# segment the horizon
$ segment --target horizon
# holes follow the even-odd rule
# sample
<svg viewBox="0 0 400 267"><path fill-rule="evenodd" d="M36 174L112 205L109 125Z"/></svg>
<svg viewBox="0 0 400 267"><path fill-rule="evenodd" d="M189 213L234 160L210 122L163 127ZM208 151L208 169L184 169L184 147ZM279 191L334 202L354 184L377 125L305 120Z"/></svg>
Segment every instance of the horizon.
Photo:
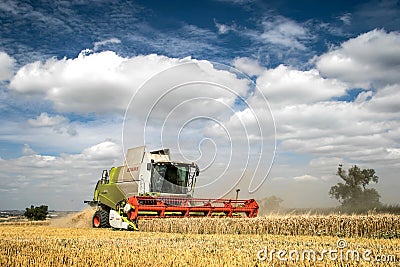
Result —
<svg viewBox="0 0 400 267"><path fill-rule="evenodd" d="M399 205L400 137L400 7L399 1L342 1L331 3L243 0L211 0L189 3L182 1L113 1L29 2L6 0L0 4L0 123L0 209L22 210L29 206L44 203L54 210L81 210L86 207L83 201L92 199L94 187L103 170L122 164L126 148L145 145L150 149L170 147L172 159L187 162L196 161L201 170L194 197L234 197L234 189L241 188L240 197L260 199L274 195L284 199L283 206L304 208L340 206L339 202L329 197L329 188L339 182L336 172L339 163L346 169L354 165L375 170L380 179L378 183L370 185L378 191L382 203Z"/></svg>

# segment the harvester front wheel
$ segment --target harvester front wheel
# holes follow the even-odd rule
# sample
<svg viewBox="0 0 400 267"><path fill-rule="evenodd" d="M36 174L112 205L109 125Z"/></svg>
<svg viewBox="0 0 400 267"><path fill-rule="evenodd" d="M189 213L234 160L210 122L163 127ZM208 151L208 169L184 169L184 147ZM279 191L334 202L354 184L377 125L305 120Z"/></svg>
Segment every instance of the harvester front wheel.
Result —
<svg viewBox="0 0 400 267"><path fill-rule="evenodd" d="M97 210L93 216L92 220L92 224L94 228L108 228L110 227L109 220L109 212L108 212L105 210Z"/></svg>

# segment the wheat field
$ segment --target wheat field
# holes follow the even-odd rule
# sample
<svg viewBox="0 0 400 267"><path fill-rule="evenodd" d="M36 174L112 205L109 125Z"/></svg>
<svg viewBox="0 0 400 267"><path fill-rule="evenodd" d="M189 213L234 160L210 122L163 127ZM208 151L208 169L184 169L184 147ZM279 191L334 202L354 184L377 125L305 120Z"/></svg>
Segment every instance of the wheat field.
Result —
<svg viewBox="0 0 400 267"><path fill-rule="evenodd" d="M302 215L273 215L261 216L254 218L211 218L207 217L195 218L179 218L159 219L139 220L139 228L141 232L159 232L189 234L252 234L295 235L349 237L384 238L400 238L400 216L388 214L362 215L341 215L337 214L325 215L313 215L306 214ZM91 228L91 220L95 210L90 207L80 212L68 216L64 218L43 222L21 222L20 224L25 225L36 224L67 228Z"/></svg>
<svg viewBox="0 0 400 267"><path fill-rule="evenodd" d="M322 236L353 237L400 238L400 216L385 214L387 215L282 215L272 215L252 218L172 218L167 220L163 219L144 220L140 221L139 225L140 231L178 233L217 234L263 234L286 235L296 236L297 235Z"/></svg>
<svg viewBox="0 0 400 267"><path fill-rule="evenodd" d="M120 231L109 229L90 229L90 212L86 211L61 221L51 222L47 224L0 224L0 266L378 266L400 266L400 239L389 235L383 235L371 237L359 237L367 232L356 229L361 226L357 219L365 223L364 228L369 230L369 234L392 228L392 233L399 228L397 216L384 215L387 217L328 217L324 220L308 216L308 222L302 217L276 217L267 224L268 217L261 217L254 220L245 220L224 218L171 219L140 221L141 232ZM346 226L344 235L328 235L328 231L338 231L333 225ZM325 234L316 234L316 226L323 223L327 224ZM282 234L268 233L265 229L274 229ZM304 225L312 225L307 229L315 229L301 232ZM287 223L290 218L292 224Z"/></svg>
<svg viewBox="0 0 400 267"><path fill-rule="evenodd" d="M0 226L1 233L0 246L0 266L273 266L343 266L344 262L348 266L375 266L374 255L393 255L399 259L400 244L399 239L380 239L346 238L347 245L345 249L358 250L361 254L366 250L372 251L368 261L361 259L350 258L346 260L337 256L321 258L322 251L331 249L338 250L338 239L334 237L301 236L261 235L247 235L217 234L211 235L141 232L114 231L109 229L73 228L64 228L33 225L29 226ZM288 260L290 254L286 254L287 260L283 261L279 259L277 253L270 255L271 250L299 251L300 255L303 250L316 251L316 259L310 258L298 259ZM396 262L387 262L382 266L398 266Z"/></svg>

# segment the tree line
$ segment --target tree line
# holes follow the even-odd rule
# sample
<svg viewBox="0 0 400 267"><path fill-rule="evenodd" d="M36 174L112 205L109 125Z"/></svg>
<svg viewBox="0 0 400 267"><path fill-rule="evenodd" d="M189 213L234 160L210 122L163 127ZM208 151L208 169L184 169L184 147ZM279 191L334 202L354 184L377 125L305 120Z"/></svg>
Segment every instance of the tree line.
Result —
<svg viewBox="0 0 400 267"><path fill-rule="evenodd" d="M371 188L371 184L378 183L379 179L374 169L362 169L356 165L352 166L347 170L343 169L343 165L339 164L336 174L340 179L342 181L331 187L328 193L330 197L339 201L340 205L335 208L296 209L288 209L281 206L283 199L273 195L273 196L266 197L258 201L259 203L261 214L278 212L287 213L301 213L308 212L325 214L334 213L366 213L370 212L385 213L400 214L400 205L388 205L380 202L380 195L376 189Z"/></svg>

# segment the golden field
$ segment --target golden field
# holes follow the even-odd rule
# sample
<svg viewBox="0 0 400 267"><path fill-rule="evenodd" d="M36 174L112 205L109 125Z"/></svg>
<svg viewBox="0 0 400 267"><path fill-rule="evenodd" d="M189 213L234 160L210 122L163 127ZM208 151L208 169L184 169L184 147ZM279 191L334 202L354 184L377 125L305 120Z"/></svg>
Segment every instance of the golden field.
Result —
<svg viewBox="0 0 400 267"><path fill-rule="evenodd" d="M345 237L372 237L385 238L400 237L400 216L392 215L270 215L252 218L179 218L146 220L140 221L139 227L141 231L177 233L218 234L263 234L286 235L330 236Z"/></svg>
<svg viewBox="0 0 400 267"><path fill-rule="evenodd" d="M358 237L361 230L357 230L356 217L352 221L346 216L324 221L327 229L338 230L332 226L342 223L348 226L345 237L318 234L309 230L310 235L302 235L299 229L309 224L312 230L323 222L310 215L308 223L303 217L292 216L293 224L288 224L289 216L273 216L276 224L267 224L268 217L262 217L250 220L230 219L226 218L216 219L206 218L192 219L169 219L145 221L139 221L140 232L132 232L89 228L91 211L73 216L64 221L52 222L48 225L22 224L0 224L0 266L400 266L400 262L393 262L394 259L400 259L400 238L372 238ZM386 215L380 225L376 216L368 222L364 217L365 229L381 227L399 227L397 216ZM260 229L270 229L286 229L280 234L262 233ZM255 222L258 222L258 230L254 230ZM230 233L230 229L241 232ZM359 233L351 237L350 232Z"/></svg>

